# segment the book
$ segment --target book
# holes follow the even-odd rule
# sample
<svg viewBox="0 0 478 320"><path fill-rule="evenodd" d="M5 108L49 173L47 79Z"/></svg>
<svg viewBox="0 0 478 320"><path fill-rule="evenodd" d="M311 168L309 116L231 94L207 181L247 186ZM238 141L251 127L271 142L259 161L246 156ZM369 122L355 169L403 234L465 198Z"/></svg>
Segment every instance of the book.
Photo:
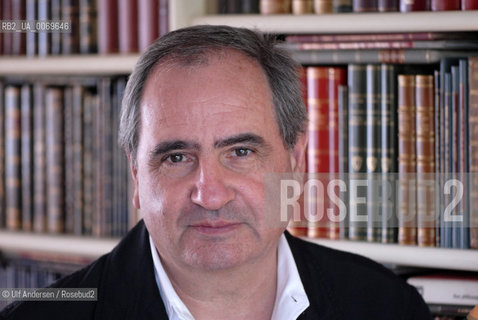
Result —
<svg viewBox="0 0 478 320"><path fill-rule="evenodd" d="M54 31L56 32L51 32L50 39L51 39L50 50L50 54L53 55L57 55L61 54L62 50L62 46L61 42L62 38L62 34L59 32ZM61 20L62 13L61 10L61 0L50 0L50 15L49 19L54 21L58 21Z"/></svg>
<svg viewBox="0 0 478 320"><path fill-rule="evenodd" d="M446 182L451 179L452 165L451 166L452 158L451 159L452 151L452 130L451 126L452 112L452 83L451 72L444 72L443 89L443 104L442 137L443 147L441 151L441 156L443 160L442 165L443 179L440 189L444 191L445 185ZM443 247L448 248L452 247L452 225L447 213L446 209L452 199L448 193L443 193L442 198L443 199L441 207L440 216L441 242L440 246Z"/></svg>
<svg viewBox="0 0 478 320"><path fill-rule="evenodd" d="M314 5L315 1L313 0L292 0L292 13L295 14L304 14L313 13L314 11Z"/></svg>
<svg viewBox="0 0 478 320"><path fill-rule="evenodd" d="M468 136L469 128L468 122L469 116L469 94L468 71L468 59L460 59L459 64L459 72L460 76L459 83L459 111L460 109L458 124L459 122L459 136L458 140L459 144L459 180L463 182L464 186L464 196L460 204L460 213L463 217L463 220L460 224L461 229L459 243L458 247L464 249L470 249L470 213L469 195L470 193L469 174L470 170L469 161L469 134Z"/></svg>
<svg viewBox="0 0 478 320"><path fill-rule="evenodd" d="M349 159L348 154L348 95L349 97L348 88L346 85L338 85L338 138L339 178L347 184L348 184L347 174L348 174ZM339 227L339 238L344 239L348 238L348 219L341 219ZM347 208L348 206L348 193L340 193L340 198Z"/></svg>
<svg viewBox="0 0 478 320"><path fill-rule="evenodd" d="M243 0L242 3L242 13L247 14L259 13L259 0Z"/></svg>
<svg viewBox="0 0 478 320"><path fill-rule="evenodd" d="M46 164L46 142L45 138L46 126L45 109L46 107L44 98L45 94L45 85L41 83L35 83L33 87L34 97L34 107L33 112L34 122L33 127L34 125L34 156L35 160L34 165L34 207L33 228L35 232L46 232L46 222L47 209L46 205L47 201L46 189L47 191Z"/></svg>
<svg viewBox="0 0 478 320"><path fill-rule="evenodd" d="M51 37L52 33L48 32L38 32L38 55L42 57L49 55L51 52ZM38 3L38 20L47 20L51 19L51 4L49 0L38 0L37 5Z"/></svg>
<svg viewBox="0 0 478 320"><path fill-rule="evenodd" d="M435 246L435 186L434 181L435 163L434 150L435 146L434 111L434 79L432 75L416 75L416 82L416 148L417 196L416 200L417 204L417 242L419 246Z"/></svg>
<svg viewBox="0 0 478 320"><path fill-rule="evenodd" d="M64 145L63 141L64 137L63 124L63 92L62 88L48 87L45 93L45 106L46 128L45 132L46 144L46 158L47 194L47 229L49 233L61 233L64 229Z"/></svg>
<svg viewBox="0 0 478 320"><path fill-rule="evenodd" d="M430 0L400 0L400 10L401 12L422 11L429 11L430 9Z"/></svg>
<svg viewBox="0 0 478 320"><path fill-rule="evenodd" d="M0 98L0 115L0 160L5 158L5 130L4 123L5 119L4 94L4 85L2 81L0 81ZM4 161L0 161L0 228L5 228L5 218L6 220L5 214L6 210L5 203L5 165Z"/></svg>
<svg viewBox="0 0 478 320"><path fill-rule="evenodd" d="M478 1L474 0L461 0L461 10L478 10Z"/></svg>
<svg viewBox="0 0 478 320"><path fill-rule="evenodd" d="M456 10L460 10L461 6L460 0L430 0L430 7L431 11L437 11Z"/></svg>
<svg viewBox="0 0 478 320"><path fill-rule="evenodd" d="M366 67L366 168L368 184L367 189L367 241L372 242L377 242L381 240L380 236L381 226L381 219L379 219L379 210L381 206L376 190L379 186L378 177L378 173L381 172L381 164L379 160L380 156L381 136L381 116L380 112L381 92L381 88L380 65L374 64L368 64Z"/></svg>
<svg viewBox="0 0 478 320"><path fill-rule="evenodd" d="M37 53L37 44L38 34L34 32L27 32L26 35L26 55L29 56L35 56ZM31 21L33 21L37 19L37 0L27 0L26 5L26 20Z"/></svg>
<svg viewBox="0 0 478 320"><path fill-rule="evenodd" d="M83 122L84 88L79 84L74 84L72 90L72 109L71 113L72 115L72 147L73 157L72 161L73 171L73 213L72 215L73 233L77 235L83 234L83 176L84 172L83 161Z"/></svg>
<svg viewBox="0 0 478 320"><path fill-rule="evenodd" d="M399 11L399 1L397 0L378 0L378 11L381 12L392 12Z"/></svg>
<svg viewBox="0 0 478 320"><path fill-rule="evenodd" d="M314 9L314 13L319 14L328 13L332 13L333 11L333 0L314 0L313 3Z"/></svg>
<svg viewBox="0 0 478 320"><path fill-rule="evenodd" d="M21 158L21 190L22 202L21 206L22 212L22 231L33 231L33 197L34 193L33 182L33 134L33 107L32 90L30 84L24 84L21 88Z"/></svg>
<svg viewBox="0 0 478 320"><path fill-rule="evenodd" d="M138 20L137 1L121 0L118 3L118 19L121 23L118 24L119 34L118 40L119 42L119 52L124 53L132 53L138 51Z"/></svg>
<svg viewBox="0 0 478 320"><path fill-rule="evenodd" d="M159 11L158 15L159 23L159 38L165 34L169 31L169 0L159 0ZM258 0L249 0L247 1L242 1L242 13L258 13Z"/></svg>
<svg viewBox="0 0 478 320"><path fill-rule="evenodd" d="M117 0L103 0L97 2L97 25L98 29L97 36L97 43L98 53L102 54L113 53L118 52L118 43L119 33L118 26L125 22L118 20L118 4ZM121 34L121 38L126 35Z"/></svg>
<svg viewBox="0 0 478 320"><path fill-rule="evenodd" d="M408 245L415 245L417 242L416 199L416 179L414 175L416 172L416 125L415 121L416 105L416 87L414 75L398 75L398 82L398 156L399 189L398 200L398 217L399 229L398 240L399 244Z"/></svg>
<svg viewBox="0 0 478 320"><path fill-rule="evenodd" d="M157 0L138 0L138 49L142 52L158 37L158 33L159 29L158 19L159 9Z"/></svg>
<svg viewBox="0 0 478 320"><path fill-rule="evenodd" d="M8 32L4 32L6 33L2 33L2 38L3 42L2 43L2 47L3 55L11 55L12 53L12 38L13 34ZM12 4L14 0L3 0L1 4L2 4L2 17L1 15L2 20L12 20Z"/></svg>
<svg viewBox="0 0 478 320"><path fill-rule="evenodd" d="M360 64L386 63L393 64L427 64L438 63L442 58L467 55L467 52L443 50L402 49L365 49L363 50L306 50L291 51L291 56L300 63L307 65L336 64L349 64L347 63Z"/></svg>
<svg viewBox="0 0 478 320"><path fill-rule="evenodd" d="M333 0L332 2L333 8L333 12L335 13L352 12L353 10L353 5L352 0Z"/></svg>
<svg viewBox="0 0 478 320"><path fill-rule="evenodd" d="M96 0L79 0L79 50L81 54L96 53L97 51L97 21Z"/></svg>
<svg viewBox="0 0 478 320"><path fill-rule="evenodd" d="M79 0L61 0L61 16L62 20L71 22L71 32L65 32L61 33L62 54L66 55L78 53L80 50L80 9Z"/></svg>
<svg viewBox="0 0 478 320"><path fill-rule="evenodd" d="M374 12L378 11L378 0L353 0L353 12Z"/></svg>
<svg viewBox="0 0 478 320"><path fill-rule="evenodd" d="M12 55L22 55L26 53L26 32L16 32L11 35L12 39L11 38L12 44ZM12 20L24 20L26 16L26 0L16 0L12 2Z"/></svg>
<svg viewBox="0 0 478 320"><path fill-rule="evenodd" d="M6 202L6 227L10 230L19 230L21 227L21 206L22 202L21 193L21 117L20 94L20 88L13 86L6 86L4 91L5 97L5 174L6 188L5 192Z"/></svg>
<svg viewBox="0 0 478 320"><path fill-rule="evenodd" d="M380 154L381 176L382 183L381 192L382 195L390 194L390 201L382 201L381 206L381 214L382 218L381 225L381 243L396 243L398 234L397 229L398 224L396 212L396 179L395 175L398 170L397 165L397 139L398 135L397 126L397 69L395 65L385 64L380 65L381 90L380 109L381 124L380 126L381 144L379 150Z"/></svg>
<svg viewBox="0 0 478 320"><path fill-rule="evenodd" d="M367 93L366 88L366 66L357 64L349 64L347 77L349 94L348 103L348 152L349 158L348 167L349 177L351 181L357 179L362 179L366 170L366 97ZM367 190L365 186L361 185L350 186L349 199L349 209L348 236L350 240L365 240L367 235L367 206L365 201L363 201Z"/></svg>
<svg viewBox="0 0 478 320"><path fill-rule="evenodd" d="M259 3L259 10L260 14L284 14L291 13L291 0L260 0Z"/></svg>
<svg viewBox="0 0 478 320"><path fill-rule="evenodd" d="M73 123L74 119L73 112L73 89L70 85L64 88L63 111L64 141L64 218L65 216L64 229L65 233L74 234L74 180L73 178L75 173L74 162L74 148L73 131L74 127Z"/></svg>
<svg viewBox="0 0 478 320"><path fill-rule="evenodd" d="M458 170L458 165L459 161L458 157L459 151L459 143L458 145L459 137L459 112L460 114L458 97L459 91L459 70L458 65L451 66L451 105L449 121L450 147L450 153L449 158L451 179L459 179ZM461 222L454 219L461 214L458 206L453 206L451 213L453 221L451 221L452 227L451 248L457 248L460 242L461 234ZM453 196L452 189L446 189L446 191L450 190L450 199L452 202Z"/></svg>
<svg viewBox="0 0 478 320"><path fill-rule="evenodd" d="M442 110L440 98L441 96L441 92L440 71L435 69L434 74L434 88L435 116L435 220L435 244L437 247L440 246L440 225L441 221L440 221L441 199L442 201L441 192L441 188L440 188L442 176L441 159L441 134L442 136L441 127L441 112Z"/></svg>
<svg viewBox="0 0 478 320"><path fill-rule="evenodd" d="M470 247L473 249L478 249L478 174L478 141L477 137L478 127L478 57L470 57L468 61L469 65L468 71L469 98L468 135L469 142L468 146L469 150L469 170L471 175L470 180L470 196Z"/></svg>

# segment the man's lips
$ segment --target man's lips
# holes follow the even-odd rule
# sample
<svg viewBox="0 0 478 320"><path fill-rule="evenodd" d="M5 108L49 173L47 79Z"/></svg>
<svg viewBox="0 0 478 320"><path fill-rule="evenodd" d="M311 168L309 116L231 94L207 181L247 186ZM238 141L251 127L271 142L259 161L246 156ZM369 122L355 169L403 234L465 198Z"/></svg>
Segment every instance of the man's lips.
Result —
<svg viewBox="0 0 478 320"><path fill-rule="evenodd" d="M192 228L197 231L201 233L208 234L215 234L224 233L235 230L235 229L239 227L242 223L234 221L235 222L221 221L205 221L201 222L198 222L191 225L190 224L190 228Z"/></svg>

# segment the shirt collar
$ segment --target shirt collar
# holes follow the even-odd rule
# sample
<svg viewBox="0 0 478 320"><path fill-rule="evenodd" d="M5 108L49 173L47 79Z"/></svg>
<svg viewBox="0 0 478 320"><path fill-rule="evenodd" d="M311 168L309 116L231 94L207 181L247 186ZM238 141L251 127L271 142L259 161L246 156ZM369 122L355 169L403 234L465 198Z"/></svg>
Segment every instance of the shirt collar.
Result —
<svg viewBox="0 0 478 320"><path fill-rule="evenodd" d="M278 248L277 285L277 293L271 320L295 320L310 304L304 288L294 259L288 243L283 233L279 239ZM150 235L149 237L150 245L154 268L156 282L167 313L170 320L194 320L194 318L186 306L179 297L173 287L162 265L158 254Z"/></svg>

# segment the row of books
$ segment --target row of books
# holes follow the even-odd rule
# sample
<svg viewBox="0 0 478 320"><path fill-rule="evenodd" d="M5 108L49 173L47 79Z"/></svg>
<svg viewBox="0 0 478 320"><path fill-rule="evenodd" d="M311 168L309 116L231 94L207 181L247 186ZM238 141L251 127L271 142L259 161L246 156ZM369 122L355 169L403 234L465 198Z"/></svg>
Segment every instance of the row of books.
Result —
<svg viewBox="0 0 478 320"><path fill-rule="evenodd" d="M425 68L423 74L416 74L416 67L385 64L350 65L346 67L326 67L310 66L302 70L301 76L309 115L309 138L307 162L308 180L317 178L325 184L335 179L365 181L363 186L339 191L347 216L339 215L340 205L332 202L328 194L317 200L317 192L303 200L302 225L293 222L292 229L295 233L321 238L364 240L375 242L396 242L406 245L434 246L460 248L478 248L478 187L477 183L478 161L477 119L478 57L443 59L437 70ZM456 191L446 182L454 180L463 193L458 202L450 206ZM459 215L462 221L457 222L448 216ZM323 208L333 210L330 217Z"/></svg>
<svg viewBox="0 0 478 320"><path fill-rule="evenodd" d="M70 79L57 77L39 79L20 84L8 80L0 86L0 110L5 111L0 113L0 150L5 153L0 158L0 225L8 229L41 232L116 237L123 235L136 221L135 211L131 205L129 169L125 153L116 145L121 101L126 82L126 78L84 78Z"/></svg>
<svg viewBox="0 0 478 320"><path fill-rule="evenodd" d="M0 54L7 55L18 55L39 56L56 55L105 53L133 53L142 51L157 38L168 31L168 0L31 0L3 0L2 4L0 20L13 22L9 26L11 32L0 32Z"/></svg>
<svg viewBox="0 0 478 320"><path fill-rule="evenodd" d="M313 14L353 12L357 13L364 12L400 12L423 11L467 10L478 10L478 1L474 0L272 0L271 0L219 0L218 5L218 13L241 14L259 13L264 14Z"/></svg>

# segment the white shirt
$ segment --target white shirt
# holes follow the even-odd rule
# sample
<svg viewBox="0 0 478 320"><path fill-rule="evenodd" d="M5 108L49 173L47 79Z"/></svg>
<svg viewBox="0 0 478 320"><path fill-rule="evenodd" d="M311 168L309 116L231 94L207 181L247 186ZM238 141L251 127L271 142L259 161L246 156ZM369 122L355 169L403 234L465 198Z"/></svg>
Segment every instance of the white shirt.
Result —
<svg viewBox="0 0 478 320"><path fill-rule="evenodd" d="M300 278L293 256L287 241L283 234L279 239L278 250L277 279L277 293L271 320L296 320L299 315L309 306L309 301ZM170 320L194 320L194 318L188 309L179 297L173 287L161 263L158 253L150 236L149 238L154 267L156 282L167 313Z"/></svg>

